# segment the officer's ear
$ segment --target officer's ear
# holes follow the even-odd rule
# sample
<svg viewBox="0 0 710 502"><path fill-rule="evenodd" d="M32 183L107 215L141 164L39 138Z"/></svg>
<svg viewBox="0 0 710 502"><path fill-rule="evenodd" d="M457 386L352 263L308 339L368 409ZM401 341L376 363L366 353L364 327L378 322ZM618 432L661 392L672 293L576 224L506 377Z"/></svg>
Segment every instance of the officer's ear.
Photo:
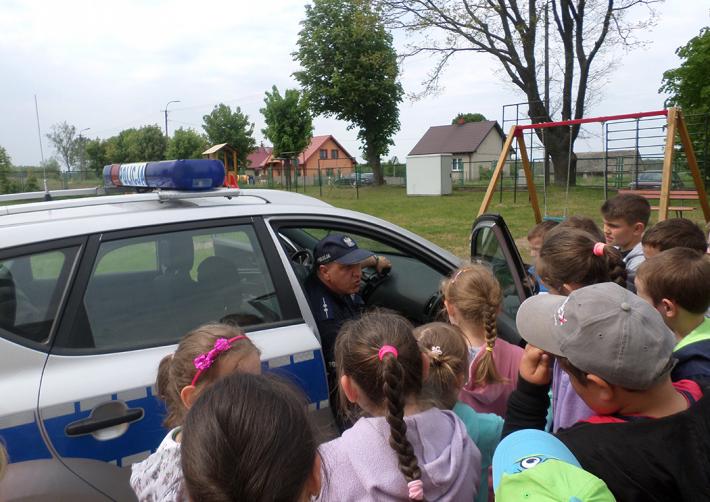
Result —
<svg viewBox="0 0 710 502"><path fill-rule="evenodd" d="M330 264L320 264L322 265L318 265L318 273L322 276L324 277L328 277L330 269Z"/></svg>

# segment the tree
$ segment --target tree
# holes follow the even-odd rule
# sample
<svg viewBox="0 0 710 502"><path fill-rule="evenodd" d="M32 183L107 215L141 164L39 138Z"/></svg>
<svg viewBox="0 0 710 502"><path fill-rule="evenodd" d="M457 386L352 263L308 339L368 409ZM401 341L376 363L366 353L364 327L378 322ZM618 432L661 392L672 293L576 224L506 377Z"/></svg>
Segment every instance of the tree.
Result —
<svg viewBox="0 0 710 502"><path fill-rule="evenodd" d="M52 125L51 132L46 135L59 155L67 170L71 172L79 153L79 141L77 134L76 127L65 122Z"/></svg>
<svg viewBox="0 0 710 502"><path fill-rule="evenodd" d="M12 166L11 159L4 147L0 147L0 193L11 193L11 180L7 177L11 174Z"/></svg>
<svg viewBox="0 0 710 502"><path fill-rule="evenodd" d="M104 166L110 163L107 153L107 147L106 142L97 138L95 139L86 141L85 148L86 161L88 170L93 171L99 175L102 171Z"/></svg>
<svg viewBox="0 0 710 502"><path fill-rule="evenodd" d="M166 159L198 159L202 158L202 152L206 150L208 146L208 142L207 138L191 128L188 129L180 128L175 130L173 136L168 142L168 146L166 152Z"/></svg>
<svg viewBox="0 0 710 502"><path fill-rule="evenodd" d="M167 139L158 125L148 125L138 129L132 128L123 130L116 136L111 137L101 142L101 146L95 150L91 149L91 157L90 162L93 169L98 169L109 163L120 163L157 161L165 159L165 153L167 146Z"/></svg>
<svg viewBox="0 0 710 502"><path fill-rule="evenodd" d="M478 113L458 113L452 121L452 125L455 125L461 123L478 122L485 121L486 117L482 114Z"/></svg>
<svg viewBox="0 0 710 502"><path fill-rule="evenodd" d="M272 92L265 91L265 107L259 110L264 115L266 126L261 132L273 143L273 157L280 157L282 153L289 153L293 158L308 146L312 138L313 126L308 102L302 94L296 89L286 89L283 97L281 96L276 86L272 86Z"/></svg>
<svg viewBox="0 0 710 502"><path fill-rule="evenodd" d="M313 5L306 5L306 16L303 21L297 44L298 49L293 55L304 69L293 74L301 85L314 113L335 117L350 123L349 128L358 128L358 138L363 144L364 157L373 170L377 184L383 184L380 157L386 154L393 143L392 137L400 128L398 107L403 95L402 85L397 81L399 73L396 54L392 45L392 37L385 29L379 11L373 7L371 0L314 0Z"/></svg>
<svg viewBox="0 0 710 502"><path fill-rule="evenodd" d="M552 121L556 110L561 120L582 118L591 95L604 81L603 77L611 68L614 59L605 50L613 46L631 47L636 43L632 34L654 22L655 13L650 7L654 0L487 0L378 0L387 15L387 22L390 27L421 35L404 56L419 55L425 53L437 55L440 59L425 82L424 93L435 91L442 71L453 56L460 53L475 52L487 54L495 58L506 76L526 97L529 104L529 115L533 123ZM568 152L581 129L577 126L536 130L539 139L543 141L553 162L555 184L566 184L568 159L570 163L570 184L576 181L576 155L569 159ZM543 65L545 61L544 38L547 4L550 9L550 56L548 60L556 76L550 83L551 89L549 101L545 101L545 83ZM649 17L633 11L638 6L646 6L650 12Z"/></svg>
<svg viewBox="0 0 710 502"><path fill-rule="evenodd" d="M139 129L134 129L125 137L128 157L128 162L158 161L165 159L165 153L167 146L167 139L164 135L163 130L157 125L144 126Z"/></svg>
<svg viewBox="0 0 710 502"><path fill-rule="evenodd" d="M710 28L705 27L685 45L677 49L676 53L683 61L678 68L667 70L663 75L662 85L658 92L664 92L670 95L665 104L671 106L680 106L688 119L687 124L696 154L707 179L710 175L710 167L702 161L710 154L707 150L710 137L708 133L708 124L710 117ZM705 115L698 120L697 115Z"/></svg>
<svg viewBox="0 0 710 502"><path fill-rule="evenodd" d="M214 107L213 111L208 115L203 116L203 128L209 140L212 144L227 143L237 149L238 166L247 167L247 157L256 147L256 142L253 136L254 124L249 122L249 117L241 111L240 107L236 107L234 112L226 105L221 103Z"/></svg>

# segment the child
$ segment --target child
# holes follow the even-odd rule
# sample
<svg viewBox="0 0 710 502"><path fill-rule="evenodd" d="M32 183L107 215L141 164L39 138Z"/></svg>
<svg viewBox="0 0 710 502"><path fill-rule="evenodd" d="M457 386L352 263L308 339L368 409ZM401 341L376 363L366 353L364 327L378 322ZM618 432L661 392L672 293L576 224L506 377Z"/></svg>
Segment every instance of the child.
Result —
<svg viewBox="0 0 710 502"><path fill-rule="evenodd" d="M344 324L336 340L335 357L343 403L348 402L356 404L370 417L360 419L339 438L321 445L320 452L324 467L323 484L320 500L344 502L366 500L390 501L413 500L440 500L470 502L474 499L480 480L481 457L479 451L468 436L465 426L452 411L429 407L419 400L427 357L420 352L409 322L398 315L375 311Z"/></svg>
<svg viewBox="0 0 710 502"><path fill-rule="evenodd" d="M523 429L510 434L498 445L493 460L493 480L497 502L541 501L616 502L604 481L584 470L571 451L554 435L535 429Z"/></svg>
<svg viewBox="0 0 710 502"><path fill-rule="evenodd" d="M504 417L509 394L514 391L522 349L503 340L497 339L496 318L501 306L502 297L500 285L491 271L482 264L472 264L457 270L451 277L443 282L442 289L445 307L451 324L458 326L465 336L468 347L468 380L461 391L459 399L481 413L493 413Z"/></svg>
<svg viewBox="0 0 710 502"><path fill-rule="evenodd" d="M184 491L180 459L181 426L188 410L202 391L218 379L234 372L260 373L260 352L248 338L236 327L223 324L206 324L188 333L180 342L175 352L164 357L159 364L156 386L157 394L165 403L167 415L162 425L171 429L156 451L145 460L132 466L131 485L140 501L167 500L188 500Z"/></svg>
<svg viewBox="0 0 710 502"><path fill-rule="evenodd" d="M702 253L706 252L707 245L704 234L701 228L690 220L682 218L672 218L657 223L644 233L642 240L642 246L645 259L648 259L656 255L665 250L677 247L683 247L693 249Z"/></svg>
<svg viewBox="0 0 710 502"><path fill-rule="evenodd" d="M477 413L469 406L457 400L459 392L466 380L468 367L467 360L468 352L465 338L457 327L442 322L434 322L414 329L414 334L422 351L429 357L429 372L424 384L421 401L430 403L440 409L450 409L464 422L470 437L481 452L481 486L475 501L484 502L488 500L489 491L487 485L493 453L499 441L503 423L503 419L497 415Z"/></svg>
<svg viewBox="0 0 710 502"><path fill-rule="evenodd" d="M625 267L619 249L594 240L593 236L581 230L561 227L556 229L547 236L538 261L538 272L552 293L566 296L576 289L593 284L612 281L622 286L626 285ZM569 379L559 364L555 363L553 371L552 396L552 431L568 427L593 413L571 386Z"/></svg>
<svg viewBox="0 0 710 502"><path fill-rule="evenodd" d="M606 242L615 246L621 250L628 274L627 281L627 287L630 291L635 292L633 279L636 271L644 259L643 249L641 242L642 236L650 218L650 204L644 197L634 194L620 194L606 201L601 208L603 219Z"/></svg>
<svg viewBox="0 0 710 502"><path fill-rule="evenodd" d="M667 326L675 333L677 340L673 355L679 360L671 374L673 380L687 379L710 382L710 318L706 318L705 314L710 304L710 256L689 248L678 247L664 251L643 263L639 269L635 280L638 295L646 300L658 310Z"/></svg>
<svg viewBox="0 0 710 502"><path fill-rule="evenodd" d="M535 278L538 286L537 291L543 293L548 291L541 281L536 273L535 266L535 262L544 239L545 235L553 228L558 225L558 222L551 220L545 220L535 225L528 233L527 236L532 264L528 269L528 273Z"/></svg>
<svg viewBox="0 0 710 502"><path fill-rule="evenodd" d="M710 454L710 400L702 399L702 392L696 383L688 380L672 382L670 375L674 362L672 353L675 340L656 310L642 299L615 283L601 283L575 290L568 297L545 295L531 297L522 304L517 315L516 324L523 338L529 342L520 366L520 377L516 391L511 395L503 435L524 428L542 428L545 422L552 357L558 358L577 391L594 413L582 423L556 433L557 437L571 450L584 469L601 478L619 501L652 501L705 499L710 490L710 473L707 469L707 459Z"/></svg>
<svg viewBox="0 0 710 502"><path fill-rule="evenodd" d="M188 412L183 430L182 463L186 487L192 500L270 502L274 501L295 502L306 500L320 492L320 459L317 453L317 442L310 426L306 403L287 383L273 376L242 374L231 374L206 389Z"/></svg>
<svg viewBox="0 0 710 502"><path fill-rule="evenodd" d="M580 215L574 215L561 222L557 228L576 228L587 232L593 236L596 241L605 241L604 233L600 229L596 223L591 218Z"/></svg>

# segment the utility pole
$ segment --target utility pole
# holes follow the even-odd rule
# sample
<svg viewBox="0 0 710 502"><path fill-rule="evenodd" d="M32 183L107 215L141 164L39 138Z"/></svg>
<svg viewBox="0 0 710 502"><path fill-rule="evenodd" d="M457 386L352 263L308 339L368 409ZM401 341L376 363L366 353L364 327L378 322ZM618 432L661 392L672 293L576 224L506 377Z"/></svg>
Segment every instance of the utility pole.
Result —
<svg viewBox="0 0 710 502"><path fill-rule="evenodd" d="M165 124L165 134L166 138L169 137L168 130L168 108L169 104L174 103L179 103L182 101L178 100L170 100L166 105L164 110Z"/></svg>

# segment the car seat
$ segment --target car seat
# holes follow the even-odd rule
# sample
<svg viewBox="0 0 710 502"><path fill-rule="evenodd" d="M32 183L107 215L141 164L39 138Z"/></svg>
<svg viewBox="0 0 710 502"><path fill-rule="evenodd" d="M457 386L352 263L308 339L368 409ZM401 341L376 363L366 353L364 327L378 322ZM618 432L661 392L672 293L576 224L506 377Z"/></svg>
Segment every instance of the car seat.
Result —
<svg viewBox="0 0 710 502"><path fill-rule="evenodd" d="M238 312L243 302L243 293L239 273L235 264L229 259L218 256L209 256L200 263L197 270L197 282L200 293L199 306L199 315L203 322L216 321L229 314L234 314Z"/></svg>

